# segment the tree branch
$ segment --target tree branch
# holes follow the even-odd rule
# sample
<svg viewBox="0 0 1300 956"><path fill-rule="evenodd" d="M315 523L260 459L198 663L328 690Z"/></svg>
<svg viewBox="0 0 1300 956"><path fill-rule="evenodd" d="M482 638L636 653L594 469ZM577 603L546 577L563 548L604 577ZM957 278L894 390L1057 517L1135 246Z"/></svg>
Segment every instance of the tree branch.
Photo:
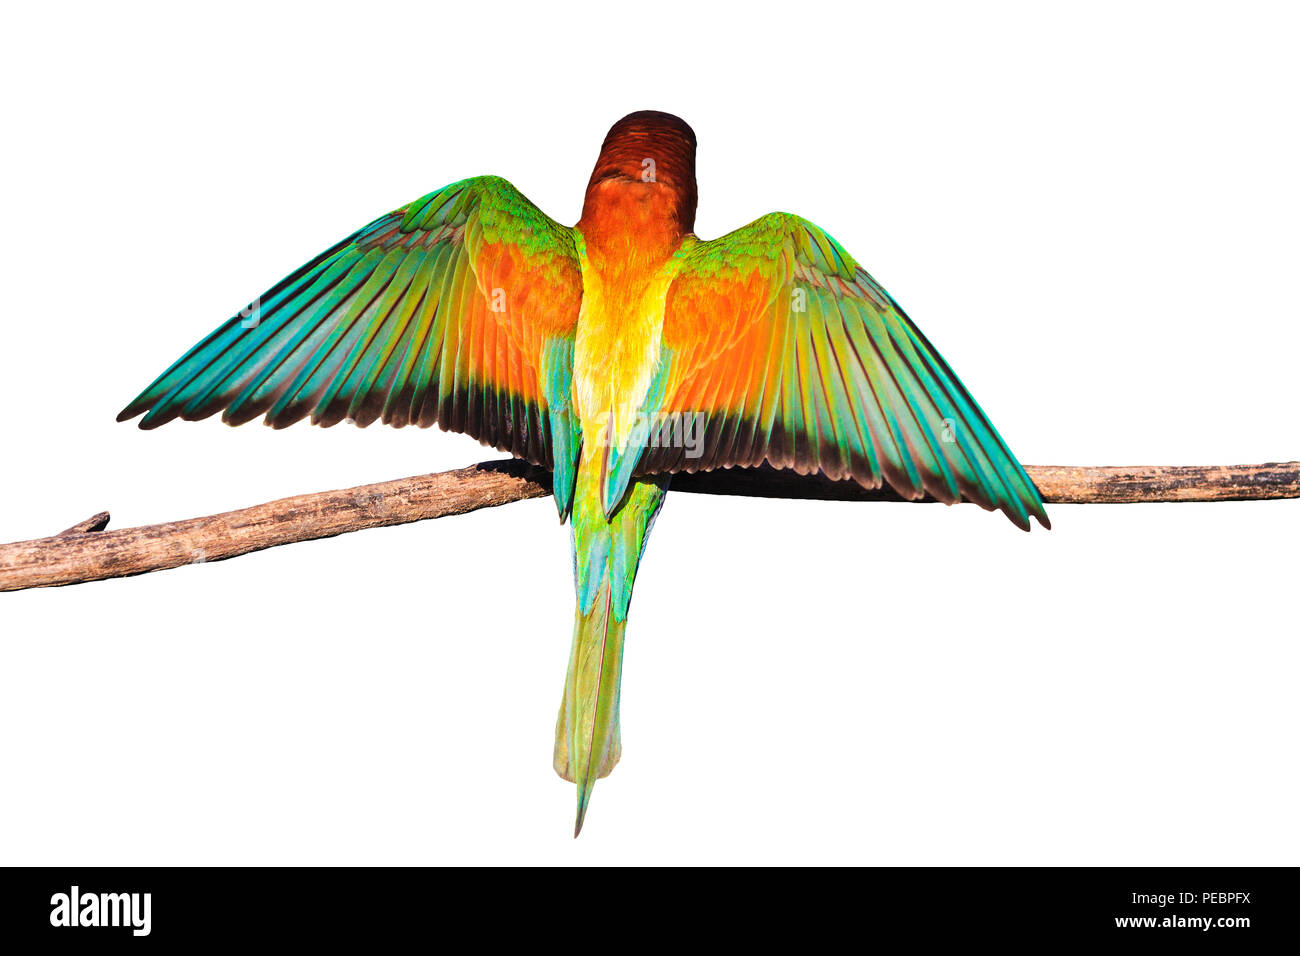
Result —
<svg viewBox="0 0 1300 956"><path fill-rule="evenodd" d="M133 575L195 563L220 560L279 545L467 512L549 494L550 473L518 460L485 462L468 468L333 491L304 494L217 515L107 532L108 513L100 513L52 537L0 545L0 591L62 585ZM1300 497L1300 462L1237 466L1027 467L1048 504L1243 500ZM851 501L903 501L889 490L869 491L850 481L837 481L763 467L674 476L672 490L699 493Z"/></svg>

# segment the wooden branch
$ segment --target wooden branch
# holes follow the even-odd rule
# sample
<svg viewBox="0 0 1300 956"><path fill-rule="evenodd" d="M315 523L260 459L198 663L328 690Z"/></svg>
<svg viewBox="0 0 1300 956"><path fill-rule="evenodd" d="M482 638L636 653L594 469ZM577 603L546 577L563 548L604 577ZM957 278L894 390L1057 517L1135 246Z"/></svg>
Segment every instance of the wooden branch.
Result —
<svg viewBox="0 0 1300 956"><path fill-rule="evenodd" d="M221 514L116 531L84 531L0 546L0 591L61 585L132 575L228 558L284 544L328 537L353 531L452 515L549 494L549 474L519 461L507 461L346 489L299 495Z"/></svg>
<svg viewBox="0 0 1300 956"><path fill-rule="evenodd" d="M59 533L58 537L64 537L77 534L102 531L106 528L110 520L110 514L106 512L100 512L82 521Z"/></svg>
<svg viewBox="0 0 1300 956"><path fill-rule="evenodd" d="M1046 504L1102 504L1246 500L1300 497L1300 462L1226 466L1025 466ZM869 490L851 481L833 481L820 475L801 476L792 471L762 467L753 469L728 469L674 477L670 488L677 491L767 497L862 501L906 501L891 489Z"/></svg>
<svg viewBox="0 0 1300 956"><path fill-rule="evenodd" d="M468 468L333 491L304 494L222 514L117 531L104 531L110 516L102 512L53 537L0 545L0 591L63 585L131 575L223 559L284 544L463 513L549 494L550 473L517 460L485 462ZM1245 500L1300 497L1300 462L1241 466L1027 467L1048 504ZM672 490L699 493L851 501L903 500L888 490L869 491L850 481L836 481L767 468L733 469L673 477Z"/></svg>

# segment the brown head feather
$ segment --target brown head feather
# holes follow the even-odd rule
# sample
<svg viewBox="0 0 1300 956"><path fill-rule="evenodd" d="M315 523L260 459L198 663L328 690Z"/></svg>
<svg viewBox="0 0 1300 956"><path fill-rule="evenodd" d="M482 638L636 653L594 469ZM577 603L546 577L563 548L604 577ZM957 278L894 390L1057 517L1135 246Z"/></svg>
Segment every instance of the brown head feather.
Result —
<svg viewBox="0 0 1300 956"><path fill-rule="evenodd" d="M630 113L614 124L606 135L587 189L581 224L602 228L614 224L600 222L610 217L602 214L611 206L611 191L624 192L619 186L632 186L636 192L653 199L652 204L679 236L693 231L697 200L695 169L696 136L689 125L672 114L647 110Z"/></svg>

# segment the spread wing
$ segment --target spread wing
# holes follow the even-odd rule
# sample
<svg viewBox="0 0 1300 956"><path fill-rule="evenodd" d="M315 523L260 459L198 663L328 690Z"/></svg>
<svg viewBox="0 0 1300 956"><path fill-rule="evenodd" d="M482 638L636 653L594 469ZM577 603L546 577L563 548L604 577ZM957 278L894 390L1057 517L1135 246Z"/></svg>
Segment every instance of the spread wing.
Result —
<svg viewBox="0 0 1300 956"><path fill-rule="evenodd" d="M680 250L680 270L667 295L660 365L646 402L651 431L634 473L642 474L762 464L853 479L872 489L886 482L909 499L929 495L948 504L964 499L1002 512L1027 531L1031 513L1046 527L1049 523L1037 489L946 362L891 298L826 232L794 215L776 213L712 242L691 240ZM692 423L699 429L694 443L664 432L674 428L689 436Z"/></svg>
<svg viewBox="0 0 1300 956"><path fill-rule="evenodd" d="M583 287L572 231L548 218L503 178L478 176L446 187L370 223L289 275L180 358L118 416L120 422L144 413L140 427L153 428L177 418L197 421L222 410L224 421L236 426L265 413L267 423L279 429L307 417L323 427L348 419L363 427L376 420L399 427L411 423L464 432L490 445L556 471L556 499L567 514L580 433L570 407L573 341Z"/></svg>

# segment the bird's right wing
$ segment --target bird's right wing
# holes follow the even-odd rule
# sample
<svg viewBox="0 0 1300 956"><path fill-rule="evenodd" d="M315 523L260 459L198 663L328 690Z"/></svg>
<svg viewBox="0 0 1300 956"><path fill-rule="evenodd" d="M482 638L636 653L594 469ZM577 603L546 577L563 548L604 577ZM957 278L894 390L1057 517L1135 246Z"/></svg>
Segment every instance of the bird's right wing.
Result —
<svg viewBox="0 0 1300 956"><path fill-rule="evenodd" d="M689 240L679 253L680 267L667 295L660 365L644 409L653 420L641 455L623 455L640 475L763 464L855 480L871 489L886 483L911 499L928 494L948 504L964 499L1002 512L1027 531L1029 514L1049 525L1038 490L946 362L892 299L826 232L797 216L775 212L715 241ZM617 501L630 467L611 471L607 500ZM702 421L702 437L693 451L676 433Z"/></svg>
<svg viewBox="0 0 1300 956"><path fill-rule="evenodd" d="M581 435L570 402L574 334L582 295L581 272L572 231L552 221L503 178L478 177L447 186L370 223L297 270L186 353L120 413L119 421L145 413L140 425L150 429L176 418L194 421L224 410L223 420L235 426L265 413L269 425L283 427L306 417L325 427L348 419L363 427L378 419L398 427L411 423L457 431L556 471L556 496L562 515L567 514Z"/></svg>

